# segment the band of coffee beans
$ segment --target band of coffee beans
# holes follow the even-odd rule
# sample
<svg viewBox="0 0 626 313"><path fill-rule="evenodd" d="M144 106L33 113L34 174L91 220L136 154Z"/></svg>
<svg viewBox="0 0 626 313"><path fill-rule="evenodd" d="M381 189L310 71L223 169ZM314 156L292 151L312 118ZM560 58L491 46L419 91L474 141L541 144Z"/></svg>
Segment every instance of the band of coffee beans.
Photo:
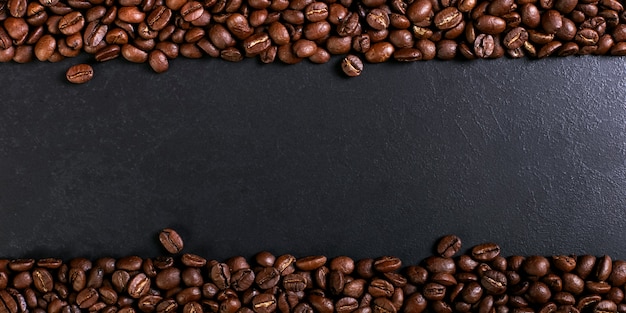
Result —
<svg viewBox="0 0 626 313"><path fill-rule="evenodd" d="M170 60L180 56L191 58L213 57L235 62L254 57L265 63L274 62L276 58L287 64L294 64L306 59L314 63L327 63L333 54L346 56L340 64L347 76L358 76L363 69L363 58L370 63L385 62L392 59L401 62L438 59L521 57L541 58L553 55L626 55L626 17L620 0L0 0L0 62L14 61L22 63L34 60L56 62L68 57L75 57L83 51L93 55L96 62L103 62L121 56L132 63L148 63L157 74L168 70ZM68 70L67 79L74 83L84 83L93 77L93 69L87 64Z"/></svg>
<svg viewBox="0 0 626 313"><path fill-rule="evenodd" d="M499 246L493 242L475 245L465 254L457 255L461 250L461 240L455 235L443 236L436 247L436 254L418 263L406 265L398 258L390 256L355 261L347 256L328 258L320 255L297 258L289 254L276 256L268 252L260 252L251 261L238 255L223 262L188 253L180 254L184 246L180 236L173 229L163 229L158 238L170 255L144 259L138 256L130 256L117 259L105 257L93 261L85 258L75 258L66 262L56 258L0 260L0 313L78 313L82 312L121 313L209 313L269 313L273 312L320 313L419 313L423 312L442 313L622 313L626 312L624 289L626 281L626 261L589 255L519 256L503 257Z"/></svg>

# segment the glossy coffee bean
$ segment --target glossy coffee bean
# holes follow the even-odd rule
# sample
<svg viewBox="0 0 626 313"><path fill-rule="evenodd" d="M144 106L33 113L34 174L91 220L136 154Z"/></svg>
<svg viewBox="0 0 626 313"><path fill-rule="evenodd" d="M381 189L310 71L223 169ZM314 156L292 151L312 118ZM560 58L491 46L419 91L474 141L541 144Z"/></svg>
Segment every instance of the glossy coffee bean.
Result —
<svg viewBox="0 0 626 313"><path fill-rule="evenodd" d="M182 239L175 230L167 228L161 231L159 235L159 239L164 248L170 253L175 254L181 252L184 246Z"/></svg>
<svg viewBox="0 0 626 313"><path fill-rule="evenodd" d="M72 66L68 69L66 73L66 77L68 81L74 84L82 84L87 82L93 78L93 71L92 67L87 64L80 64Z"/></svg>

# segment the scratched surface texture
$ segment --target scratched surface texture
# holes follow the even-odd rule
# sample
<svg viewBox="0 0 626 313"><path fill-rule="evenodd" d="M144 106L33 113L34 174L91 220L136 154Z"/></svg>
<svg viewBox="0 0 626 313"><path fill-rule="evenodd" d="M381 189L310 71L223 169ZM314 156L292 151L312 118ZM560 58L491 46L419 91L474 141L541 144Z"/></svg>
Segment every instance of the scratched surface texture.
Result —
<svg viewBox="0 0 626 313"><path fill-rule="evenodd" d="M264 66L252 61L237 64L208 60L175 60L167 74L155 75L148 68L119 61L97 65L95 79L83 86L71 86L63 81L64 70L76 61L54 64L0 65L0 255L7 257L137 255L150 256L161 254L155 235L161 227L176 227L186 240L188 251L219 259L241 254L248 256L263 249L300 256L323 253L332 256L344 254L359 258L391 254L413 263L430 254L434 240L447 233L460 234L468 248L485 240L501 243L504 255L519 254L587 253L626 258L626 58L574 57L541 61L507 60L464 62L438 62L368 66L361 78L345 79L336 71L338 58L328 65Z"/></svg>

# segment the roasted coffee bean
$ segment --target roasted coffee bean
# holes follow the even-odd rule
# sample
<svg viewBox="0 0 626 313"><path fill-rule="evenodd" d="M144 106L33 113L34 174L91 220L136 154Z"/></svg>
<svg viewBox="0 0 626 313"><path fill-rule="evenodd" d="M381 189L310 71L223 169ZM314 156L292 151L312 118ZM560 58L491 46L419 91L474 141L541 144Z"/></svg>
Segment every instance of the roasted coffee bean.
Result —
<svg viewBox="0 0 626 313"><path fill-rule="evenodd" d="M495 295L499 295L505 292L508 285L508 281L506 276L502 272L490 270L485 272L481 278L480 282L483 287L487 293Z"/></svg>
<svg viewBox="0 0 626 313"><path fill-rule="evenodd" d="M609 283L613 286L621 286L626 283L626 261L620 260L616 260L613 262L612 269L611 274L610 274L608 279Z"/></svg>
<svg viewBox="0 0 626 313"><path fill-rule="evenodd" d="M502 18L490 15L482 15L475 21L474 25L476 29L483 33L488 34L495 35L503 32L506 28L506 21ZM494 258L499 255L500 251L498 246L494 244L483 244L473 248L472 252L472 256L477 260L482 261L490 261Z"/></svg>
<svg viewBox="0 0 626 313"><path fill-rule="evenodd" d="M500 255L500 248L497 244L493 243L485 243L473 247L471 252L473 259L484 262L493 260ZM505 25L504 21L497 21L497 17L487 16L489 15L482 15L477 21L476 27L481 31L487 33L491 33L484 30L492 30L498 33L501 31L495 31L502 27L501 25ZM482 19L482 23L478 22Z"/></svg>
<svg viewBox="0 0 626 313"><path fill-rule="evenodd" d="M575 39L576 43L577 43L582 46L591 46L595 45L598 41L599 40L599 36L597 32L592 29L586 28L578 31L574 39Z"/></svg>
<svg viewBox="0 0 626 313"><path fill-rule="evenodd" d="M66 73L66 77L68 81L74 84L82 84L87 82L93 78L93 70L91 66L87 64L78 64L70 67Z"/></svg>
<svg viewBox="0 0 626 313"><path fill-rule="evenodd" d="M357 299L349 297L345 297L340 299L335 303L335 311L338 313L347 313L355 311L359 306Z"/></svg>
<svg viewBox="0 0 626 313"><path fill-rule="evenodd" d="M347 17L344 18L342 22L338 25L337 32L339 36L349 36L354 35L358 28L360 27L359 18L358 14L349 13Z"/></svg>
<svg viewBox="0 0 626 313"><path fill-rule="evenodd" d="M148 58L148 54L144 51L131 44L126 44L121 47L121 53L124 58L129 61L135 63L142 63L146 62ZM121 271L115 271L117 272L115 273L119 272ZM125 272L127 276L128 273Z"/></svg>
<svg viewBox="0 0 626 313"><path fill-rule="evenodd" d="M227 264L223 263L217 263L211 267L210 272L210 277L217 287L222 290L228 288L230 284L230 280L231 276L229 268Z"/></svg>
<svg viewBox="0 0 626 313"><path fill-rule="evenodd" d="M266 267L256 274L255 281L258 286L262 289L269 289L275 286L278 282L280 278L280 274L276 268L272 267ZM288 48L291 49L291 47Z"/></svg>
<svg viewBox="0 0 626 313"><path fill-rule="evenodd" d="M516 49L521 47L528 39L528 33L523 27L517 27L510 30L504 38L503 41L504 46L508 49Z"/></svg>
<svg viewBox="0 0 626 313"><path fill-rule="evenodd" d="M372 9L367 15L366 20L368 25L374 29L379 30L386 29L388 28L390 24L390 20L389 15L388 13L381 9Z"/></svg>
<svg viewBox="0 0 626 313"><path fill-rule="evenodd" d="M257 313L270 313L275 311L277 306L277 302L275 297L270 294L264 293L260 294L253 298L252 302L252 306L253 310Z"/></svg>
<svg viewBox="0 0 626 313"><path fill-rule="evenodd" d="M373 63L379 63L387 61L393 54L395 50L392 44L385 42L379 42L372 45L370 49L365 53L365 58L368 62ZM393 267L396 265L389 265L389 268L386 261L383 266L375 266L376 269L379 270L378 268L385 270Z"/></svg>
<svg viewBox="0 0 626 313"><path fill-rule="evenodd" d="M617 312L617 305L613 301L607 300L603 300L599 302L598 303L594 309L594 313L613 313Z"/></svg>
<svg viewBox="0 0 626 313"><path fill-rule="evenodd" d="M328 259L324 256L308 256L310 257L306 257L298 259L297 259L295 264L298 269L305 271L311 271L316 269L326 264L327 260Z"/></svg>
<svg viewBox="0 0 626 313"><path fill-rule="evenodd" d="M587 281L585 284L585 289L591 293L594 294L605 294L609 292L611 288L609 284L605 282Z"/></svg>
<svg viewBox="0 0 626 313"><path fill-rule="evenodd" d="M493 36L485 34L480 34L474 42L474 52L477 57L482 58L489 58L494 51L495 45Z"/></svg>
<svg viewBox="0 0 626 313"><path fill-rule="evenodd" d="M406 11L406 14L409 20L414 23L418 23L423 22L430 18L433 13L433 8L431 2L427 0L418 0L409 5Z"/></svg>
<svg viewBox="0 0 626 313"><path fill-rule="evenodd" d="M462 13L455 7L448 7L437 13L434 18L434 24L438 29L445 30L453 28L459 24L462 21L463 17Z"/></svg>
<svg viewBox="0 0 626 313"><path fill-rule="evenodd" d="M159 235L159 239L164 248L170 253L175 254L181 252L184 246L182 239L176 231L172 229L166 228L161 231Z"/></svg>
<svg viewBox="0 0 626 313"><path fill-rule="evenodd" d="M574 257L563 255L552 256L552 264L559 270L565 272L569 272L573 270L576 266L576 260Z"/></svg>
<svg viewBox="0 0 626 313"><path fill-rule="evenodd" d="M540 277L545 275L549 272L550 265L549 261L543 256L530 256L526 258L522 265L522 267L526 274L530 276Z"/></svg>
<svg viewBox="0 0 626 313"><path fill-rule="evenodd" d="M317 312L324 313L330 313L334 312L334 304L332 300L323 296L314 294L311 294L308 298L312 308Z"/></svg>
<svg viewBox="0 0 626 313"><path fill-rule="evenodd" d="M460 249L462 244L460 238L454 235L447 235L439 240L436 248L436 252L442 257L447 258L454 256Z"/></svg>
<svg viewBox="0 0 626 313"><path fill-rule="evenodd" d="M127 289L128 289L128 294L133 298L137 299L147 294L149 291L151 284L151 280L144 273L140 273L136 275L129 281Z"/></svg>
<svg viewBox="0 0 626 313"><path fill-rule="evenodd" d="M447 273L454 274L456 271L456 265L453 259L449 258L445 258L432 256L425 259L424 262L425 268L431 273ZM451 39L444 42L453 42Z"/></svg>

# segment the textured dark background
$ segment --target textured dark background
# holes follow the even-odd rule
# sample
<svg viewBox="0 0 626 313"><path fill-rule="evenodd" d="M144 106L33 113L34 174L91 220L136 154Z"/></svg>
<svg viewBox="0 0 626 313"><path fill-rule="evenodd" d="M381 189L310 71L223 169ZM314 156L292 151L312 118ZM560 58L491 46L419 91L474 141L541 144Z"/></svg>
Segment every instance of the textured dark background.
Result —
<svg viewBox="0 0 626 313"><path fill-rule="evenodd" d="M177 228L186 241L188 251L219 259L241 254L248 256L263 249L300 256L323 253L332 256L344 254L359 258L392 254L414 263L429 254L437 237L454 232L463 238L466 248L487 240L501 243L504 254L588 253L626 258L626 70L624 58L572 57L534 61L509 59L467 62L431 62L367 66L361 78L348 79L337 73L339 58L326 65L263 65L251 60L238 64L214 60L175 60L166 74L156 75L145 65L132 65L121 60L95 66L96 77L86 85L76 86L64 82L65 69L79 60L70 60L57 64L0 64L0 255L5 257L138 255L153 256L162 253L155 237L159 229L168 226Z"/></svg>

